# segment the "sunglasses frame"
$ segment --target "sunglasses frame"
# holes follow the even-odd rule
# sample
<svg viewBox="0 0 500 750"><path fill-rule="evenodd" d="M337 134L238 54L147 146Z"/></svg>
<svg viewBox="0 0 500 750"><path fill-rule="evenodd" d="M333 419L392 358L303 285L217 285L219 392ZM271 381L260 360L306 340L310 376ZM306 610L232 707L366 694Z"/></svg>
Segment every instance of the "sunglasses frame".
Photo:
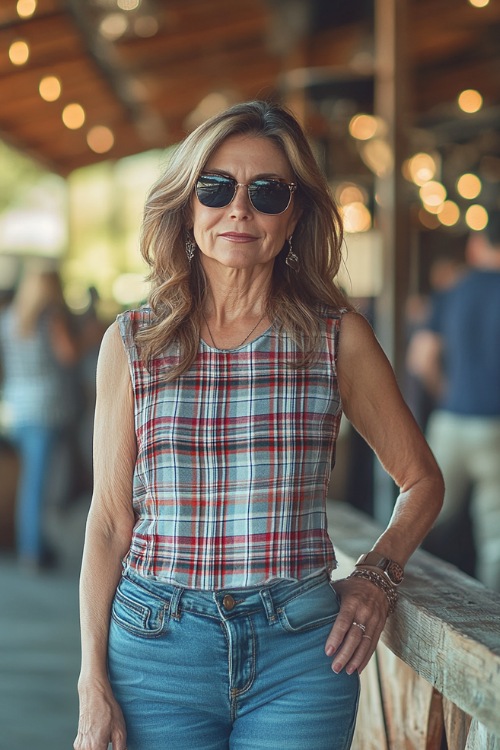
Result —
<svg viewBox="0 0 500 750"><path fill-rule="evenodd" d="M203 172L198 177L195 184L195 192L198 200L204 207L218 209L225 208L231 204L235 198L238 187L246 187L249 201L253 208L259 213L271 216L277 216L285 212L289 207L292 201L293 194L297 189L297 184L293 182L288 183L285 179L275 178L262 178L259 180L255 180L249 183L238 183L235 178L217 173ZM289 199L285 208L281 211L275 213L263 211L257 208L253 202L250 190L251 186L263 181L271 183L277 183L285 185L289 188ZM208 206L201 201L198 194L198 181L204 177L217 177L232 183L234 187L233 194L230 200L225 204L221 206Z"/></svg>

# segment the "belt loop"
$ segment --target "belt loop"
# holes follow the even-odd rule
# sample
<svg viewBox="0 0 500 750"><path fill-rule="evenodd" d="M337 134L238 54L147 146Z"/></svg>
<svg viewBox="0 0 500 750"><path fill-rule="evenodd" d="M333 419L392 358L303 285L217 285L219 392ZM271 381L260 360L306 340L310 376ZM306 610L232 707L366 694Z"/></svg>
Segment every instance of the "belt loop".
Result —
<svg viewBox="0 0 500 750"><path fill-rule="evenodd" d="M184 588L178 586L174 586L172 596L170 602L170 614L174 619L179 620L181 615L180 607L180 603L182 596L184 592Z"/></svg>
<svg viewBox="0 0 500 750"><path fill-rule="evenodd" d="M260 595L269 623L274 623L276 620L276 613L272 596L270 590L267 588L259 590Z"/></svg>

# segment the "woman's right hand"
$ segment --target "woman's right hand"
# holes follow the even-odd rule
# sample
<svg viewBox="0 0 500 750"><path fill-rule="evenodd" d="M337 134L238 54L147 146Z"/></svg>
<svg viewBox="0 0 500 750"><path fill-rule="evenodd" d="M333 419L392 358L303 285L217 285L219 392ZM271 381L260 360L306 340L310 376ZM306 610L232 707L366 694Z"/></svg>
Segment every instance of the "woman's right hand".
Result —
<svg viewBox="0 0 500 750"><path fill-rule="evenodd" d="M110 742L114 750L126 750L126 728L122 712L113 695L110 686L94 685L80 689L80 712L77 736L73 746L75 750L107 750Z"/></svg>

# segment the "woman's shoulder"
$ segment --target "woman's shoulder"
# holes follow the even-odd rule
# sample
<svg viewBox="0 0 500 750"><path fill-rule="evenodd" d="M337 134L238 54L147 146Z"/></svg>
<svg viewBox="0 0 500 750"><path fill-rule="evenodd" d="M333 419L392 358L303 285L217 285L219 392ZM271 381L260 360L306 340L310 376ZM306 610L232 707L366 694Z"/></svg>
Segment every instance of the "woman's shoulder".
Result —
<svg viewBox="0 0 500 750"><path fill-rule="evenodd" d="M153 317L153 311L147 304L138 308L127 310L117 315L116 322L124 344L127 349L135 348L135 338L137 333L151 324Z"/></svg>
<svg viewBox="0 0 500 750"><path fill-rule="evenodd" d="M153 319L153 311L149 305L144 305L140 307L126 310L119 314L116 319L120 328L123 323L130 325L135 329L139 329L150 324Z"/></svg>
<svg viewBox="0 0 500 750"><path fill-rule="evenodd" d="M324 303L317 303L314 309L315 314L323 321L326 323L331 322L338 324L342 319L344 315L350 311L350 308L346 307L337 307L332 305L328 305Z"/></svg>

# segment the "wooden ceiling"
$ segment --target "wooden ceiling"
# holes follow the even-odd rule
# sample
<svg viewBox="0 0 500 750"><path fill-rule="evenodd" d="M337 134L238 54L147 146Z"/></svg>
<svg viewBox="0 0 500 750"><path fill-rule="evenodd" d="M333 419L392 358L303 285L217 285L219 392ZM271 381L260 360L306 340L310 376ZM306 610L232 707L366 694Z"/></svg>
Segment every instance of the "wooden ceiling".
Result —
<svg viewBox="0 0 500 750"><path fill-rule="evenodd" d="M255 98L281 97L290 102L299 93L312 118L333 110L321 106L324 101L352 100L352 107L371 107L373 60L373 0L136 0L38 0L33 14L21 19L16 0L0 0L0 137L62 175L103 159L114 159L177 142L201 118L224 103ZM485 8L475 8L466 0L409 0L408 59L410 74L410 120L414 128L435 132L437 138L458 142L487 135L491 158L500 158L500 0L491 0ZM473 117L461 115L456 103L458 92L467 88L479 89L484 97L483 111ZM108 152L98 154L89 147L86 137L93 126L105 126L113 132L114 144ZM85 110L84 126L71 130L62 123L62 110L70 103L79 103ZM61 96L54 102L43 101L38 91L41 79L55 75L61 82ZM14 65L9 58L9 48L18 39L29 45L29 58L23 65Z"/></svg>

